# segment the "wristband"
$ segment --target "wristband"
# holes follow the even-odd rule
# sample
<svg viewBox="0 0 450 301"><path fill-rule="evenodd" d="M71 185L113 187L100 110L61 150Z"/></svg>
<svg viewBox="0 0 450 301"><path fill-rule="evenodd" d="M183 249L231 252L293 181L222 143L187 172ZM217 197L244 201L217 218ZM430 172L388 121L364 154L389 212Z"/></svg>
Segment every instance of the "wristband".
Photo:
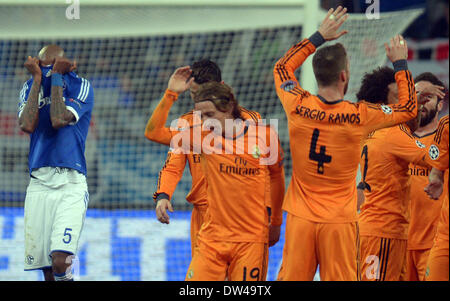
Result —
<svg viewBox="0 0 450 301"><path fill-rule="evenodd" d="M164 193L154 193L153 198L155 203L157 202L161 199L167 199L169 200L170 198L168 194Z"/></svg>
<svg viewBox="0 0 450 301"><path fill-rule="evenodd" d="M407 61L406 59L401 59L394 62L393 63L394 71L395 73L402 70L408 70L408 66Z"/></svg>
<svg viewBox="0 0 450 301"><path fill-rule="evenodd" d="M51 78L51 85L54 86L58 86L62 87L63 85L63 83L62 74L56 73L52 73Z"/></svg>
<svg viewBox="0 0 450 301"><path fill-rule="evenodd" d="M326 41L320 33L319 31L316 31L314 34L309 37L309 41L317 48L319 47L326 42Z"/></svg>

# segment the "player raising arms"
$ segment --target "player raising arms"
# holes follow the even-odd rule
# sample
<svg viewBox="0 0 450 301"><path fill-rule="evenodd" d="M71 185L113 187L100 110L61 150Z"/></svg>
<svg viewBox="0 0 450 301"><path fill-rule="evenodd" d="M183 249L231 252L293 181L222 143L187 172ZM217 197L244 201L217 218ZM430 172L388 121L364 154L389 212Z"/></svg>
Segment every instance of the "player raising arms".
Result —
<svg viewBox="0 0 450 301"><path fill-rule="evenodd" d="M89 198L86 179L85 143L89 128L94 99L92 87L86 79L79 77L73 72L76 64L65 58L63 49L55 45L47 45L39 53L38 58L28 58L25 66L33 77L25 83L22 91L18 114L20 128L30 134L29 171L31 178L26 194L24 211L25 217L25 270L43 269L45 280L73 280L70 267L72 262L69 255L75 255L83 225Z"/></svg>
<svg viewBox="0 0 450 301"><path fill-rule="evenodd" d="M449 281L449 205L448 182L448 176L445 184L447 187L447 192L444 198L433 246L430 251L427 263L427 268L425 276L425 281ZM429 176L429 183L424 189L431 198L435 200L439 198L443 191L444 177L444 171L448 173L449 163L449 116L447 115L440 120L433 142L429 148L429 156L431 160L432 170Z"/></svg>
<svg viewBox="0 0 450 301"><path fill-rule="evenodd" d="M429 253L433 243L441 210L444 197L447 194L448 186L444 185L444 192L438 200L432 201L424 191L424 187L428 184L428 178L431 168L425 169L423 167L411 164L409 169L411 178L410 209L410 218L407 245L407 259L406 276L405 280L410 281L421 281L425 280L426 266ZM439 97L431 95L428 102L425 104L421 114L421 120L418 129L412 134L419 142L427 146L431 145L436 135L439 121L438 116L443 106L443 102ZM426 72L419 75L415 78L416 87L417 91L421 90L426 85L432 84L444 87L444 84L432 73ZM446 181L448 181L448 172L446 172Z"/></svg>
<svg viewBox="0 0 450 301"><path fill-rule="evenodd" d="M315 53L312 64L319 89L317 97L301 88L294 74L295 70L326 41L335 40L347 32L338 30L347 18L346 8L338 7L329 11L316 33L292 47L275 65L274 70L275 88L287 115L293 165L293 174L285 198L283 208L287 212L286 231L282 268L278 276L278 280L312 280L319 263L321 280L359 280L358 233L356 202L356 177L362 143L369 133L380 128L390 127L417 117L417 103L413 79L407 68L407 44L399 34L390 40L390 45L385 45L387 56L393 64L398 91L399 103L394 105L376 105L363 102L357 104L343 100L349 81L349 62L344 46L340 43L330 46L324 46Z"/></svg>
<svg viewBox="0 0 450 301"><path fill-rule="evenodd" d="M359 213L361 269L362 280L385 281L396 281L404 279L406 266L406 252L408 231L410 176L408 172L410 163L419 165L426 169L430 166L425 163L427 152L426 146L414 138L410 128L406 125L402 124L393 127L380 129L370 134L362 149L360 162L365 201ZM394 104L398 102L396 90L394 70L384 66L364 76L360 90L357 95L359 100L364 100L371 103ZM428 98L428 89L435 93L435 98L446 95L438 88L430 84L427 91L416 85L419 99Z"/></svg>

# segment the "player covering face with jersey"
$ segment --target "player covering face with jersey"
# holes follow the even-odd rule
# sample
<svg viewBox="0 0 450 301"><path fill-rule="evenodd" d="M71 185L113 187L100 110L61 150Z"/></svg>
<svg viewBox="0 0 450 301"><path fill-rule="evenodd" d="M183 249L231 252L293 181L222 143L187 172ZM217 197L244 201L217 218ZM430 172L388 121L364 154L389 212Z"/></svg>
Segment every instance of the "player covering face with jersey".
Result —
<svg viewBox="0 0 450 301"><path fill-rule="evenodd" d="M76 67L75 63L64 57L64 50L56 45L48 45L41 50L36 58L28 57L25 66L32 76L25 84L21 92L18 113L19 125L22 130L30 134L29 170L30 180L25 199L25 270L42 269L46 280L73 280L70 269L71 259L76 253L89 198L86 180L86 161L84 156L85 146L93 105L93 90L88 81L72 72Z"/></svg>

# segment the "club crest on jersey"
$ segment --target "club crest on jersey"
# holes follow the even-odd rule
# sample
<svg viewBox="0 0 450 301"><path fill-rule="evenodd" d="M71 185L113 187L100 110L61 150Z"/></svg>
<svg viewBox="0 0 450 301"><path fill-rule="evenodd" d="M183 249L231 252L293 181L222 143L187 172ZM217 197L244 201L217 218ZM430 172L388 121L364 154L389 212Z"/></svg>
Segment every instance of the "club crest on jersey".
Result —
<svg viewBox="0 0 450 301"><path fill-rule="evenodd" d="M261 154L259 147L256 144L253 148L252 156L256 159L260 158Z"/></svg>
<svg viewBox="0 0 450 301"><path fill-rule="evenodd" d="M439 158L439 148L435 145L434 144L430 146L429 151L429 155L432 160L435 160Z"/></svg>
<svg viewBox="0 0 450 301"><path fill-rule="evenodd" d="M27 255L26 258L26 262L28 265L32 265L34 261L34 257L31 255Z"/></svg>
<svg viewBox="0 0 450 301"><path fill-rule="evenodd" d="M389 115L390 114L392 113L392 108L386 105L381 105L381 109L384 113Z"/></svg>
<svg viewBox="0 0 450 301"><path fill-rule="evenodd" d="M296 87L297 83L296 82L292 80L290 80L283 82L281 85L281 89L282 89L287 92L291 91L292 89Z"/></svg>
<svg viewBox="0 0 450 301"><path fill-rule="evenodd" d="M418 140L415 140L416 145L420 148L425 148L426 146L426 145L422 143Z"/></svg>

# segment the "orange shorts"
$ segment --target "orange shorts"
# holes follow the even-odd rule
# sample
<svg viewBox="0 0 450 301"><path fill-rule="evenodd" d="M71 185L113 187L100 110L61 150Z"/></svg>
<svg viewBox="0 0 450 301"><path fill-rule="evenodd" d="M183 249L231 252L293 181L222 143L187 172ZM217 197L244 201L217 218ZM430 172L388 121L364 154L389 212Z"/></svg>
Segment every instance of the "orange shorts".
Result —
<svg viewBox="0 0 450 301"><path fill-rule="evenodd" d="M366 281L400 281L404 279L406 271L406 256L407 240L385 238L374 236L368 236L362 235L360 244L361 264L361 280Z"/></svg>
<svg viewBox="0 0 450 301"><path fill-rule="evenodd" d="M406 274L405 281L425 281L425 276L426 270L428 257L431 249L425 249L421 250L407 250L406 267Z"/></svg>
<svg viewBox="0 0 450 301"><path fill-rule="evenodd" d="M195 247L197 242L197 237L201 227L205 219L206 212L207 210L207 206L196 206L194 205L191 215L190 236L191 234L191 256L193 256Z"/></svg>
<svg viewBox="0 0 450 301"><path fill-rule="evenodd" d="M435 241L428 258L427 267L425 278L426 281L449 281L449 242L450 241L438 238Z"/></svg>
<svg viewBox="0 0 450 301"><path fill-rule="evenodd" d="M262 281L266 280L267 271L268 253L267 243L243 242L226 242L198 240L185 280L190 281L222 281L226 280L235 281Z"/></svg>
<svg viewBox="0 0 450 301"><path fill-rule="evenodd" d="M282 266L278 275L278 280L291 281L312 281L319 265L320 275L322 281L355 281L359 280L359 234L357 222L340 224L322 223L318 223L307 220L288 213L286 221L286 227L285 242L283 252Z"/></svg>

